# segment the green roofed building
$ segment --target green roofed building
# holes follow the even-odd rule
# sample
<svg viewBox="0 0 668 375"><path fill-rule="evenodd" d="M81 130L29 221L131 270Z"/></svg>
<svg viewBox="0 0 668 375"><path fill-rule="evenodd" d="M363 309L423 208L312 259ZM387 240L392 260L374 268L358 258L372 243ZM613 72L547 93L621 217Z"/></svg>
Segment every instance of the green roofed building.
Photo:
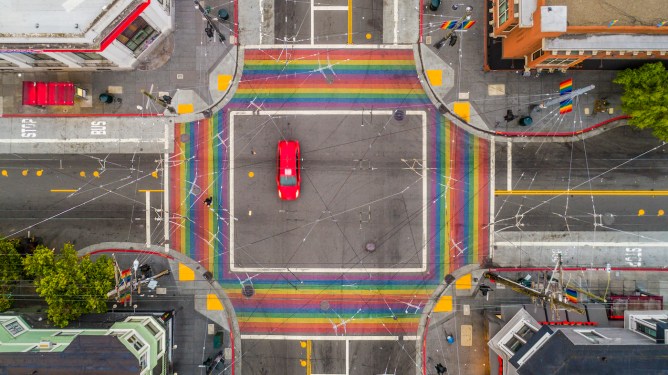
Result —
<svg viewBox="0 0 668 375"><path fill-rule="evenodd" d="M107 329L33 329L20 316L0 316L0 374L37 374L46 373L54 375L64 374L73 375L83 374L120 375L129 374L152 375L162 375L167 373L166 352L166 330L158 320L151 316L131 316L121 322L117 322Z"/></svg>

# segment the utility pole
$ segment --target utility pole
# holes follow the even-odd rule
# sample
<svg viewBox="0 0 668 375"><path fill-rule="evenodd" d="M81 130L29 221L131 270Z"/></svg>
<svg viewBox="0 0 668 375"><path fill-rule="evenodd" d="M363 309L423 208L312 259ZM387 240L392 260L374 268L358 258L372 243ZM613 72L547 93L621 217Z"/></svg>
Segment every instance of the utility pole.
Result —
<svg viewBox="0 0 668 375"><path fill-rule="evenodd" d="M226 39L219 29L214 21L209 15L208 11L202 6L199 0L194 0L195 5L198 10L200 11L207 22L207 28L213 28L218 36L221 43L225 41Z"/></svg>
<svg viewBox="0 0 668 375"><path fill-rule="evenodd" d="M146 96L152 100L156 103L168 110L168 111L173 114L177 112L176 111L173 106L172 106L168 104L163 100L159 98L156 98L155 96L148 92L143 89L140 89L141 93Z"/></svg>

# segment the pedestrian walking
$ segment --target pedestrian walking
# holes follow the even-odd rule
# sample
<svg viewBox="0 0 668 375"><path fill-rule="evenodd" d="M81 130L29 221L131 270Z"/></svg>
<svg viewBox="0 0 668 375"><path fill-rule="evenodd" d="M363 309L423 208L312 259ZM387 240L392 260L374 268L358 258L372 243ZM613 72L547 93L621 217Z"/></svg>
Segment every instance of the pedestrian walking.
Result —
<svg viewBox="0 0 668 375"><path fill-rule="evenodd" d="M438 363L435 367L438 375L443 375L447 372L447 368L440 363Z"/></svg>
<svg viewBox="0 0 668 375"><path fill-rule="evenodd" d="M204 204L208 207L210 207L212 203L212 197L210 196L206 198L205 197Z"/></svg>

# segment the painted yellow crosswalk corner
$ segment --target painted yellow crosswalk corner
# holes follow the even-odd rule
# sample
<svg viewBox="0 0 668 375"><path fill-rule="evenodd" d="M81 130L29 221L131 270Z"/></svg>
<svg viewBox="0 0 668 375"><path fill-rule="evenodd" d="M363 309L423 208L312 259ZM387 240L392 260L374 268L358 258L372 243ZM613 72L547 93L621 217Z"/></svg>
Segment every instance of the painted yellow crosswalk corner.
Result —
<svg viewBox="0 0 668 375"><path fill-rule="evenodd" d="M441 296L440 298L434 307L433 311L436 312L449 312L453 310L453 305L452 296L446 296L448 295L444 296Z"/></svg>

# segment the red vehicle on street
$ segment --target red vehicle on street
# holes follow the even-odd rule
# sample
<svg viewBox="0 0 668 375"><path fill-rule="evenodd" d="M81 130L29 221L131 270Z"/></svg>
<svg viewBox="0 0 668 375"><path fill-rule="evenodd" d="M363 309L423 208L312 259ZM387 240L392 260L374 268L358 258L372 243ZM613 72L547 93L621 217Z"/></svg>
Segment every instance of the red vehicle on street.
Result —
<svg viewBox="0 0 668 375"><path fill-rule="evenodd" d="M300 149L299 142L295 140L282 140L278 142L277 153L277 174L276 179L278 190L278 195L281 200L294 200L298 198L300 193L301 174L300 173Z"/></svg>

